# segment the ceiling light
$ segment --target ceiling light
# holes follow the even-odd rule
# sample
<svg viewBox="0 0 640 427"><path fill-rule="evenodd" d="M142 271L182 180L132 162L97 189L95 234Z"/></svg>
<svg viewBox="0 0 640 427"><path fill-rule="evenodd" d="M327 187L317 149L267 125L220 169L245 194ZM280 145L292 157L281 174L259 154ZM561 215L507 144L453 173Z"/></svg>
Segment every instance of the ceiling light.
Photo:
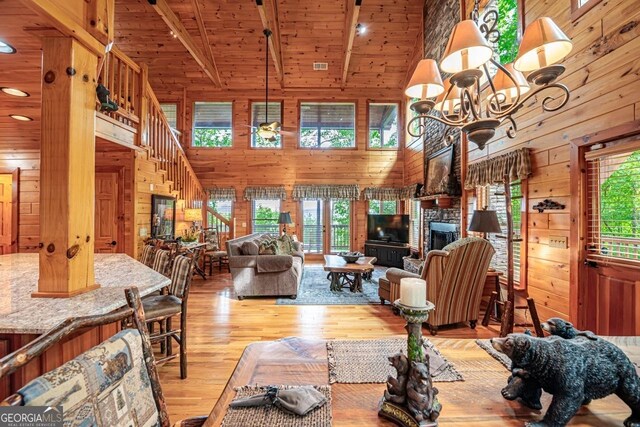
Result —
<svg viewBox="0 0 640 427"><path fill-rule="evenodd" d="M359 22L356 26L357 33L360 35L364 35L366 33L367 29L367 27L360 23Z"/></svg>
<svg viewBox="0 0 640 427"><path fill-rule="evenodd" d="M12 114L8 116L19 121L26 121L24 122L32 121L33 119L29 117L21 115Z"/></svg>
<svg viewBox="0 0 640 427"><path fill-rule="evenodd" d="M480 1L476 0L470 19L459 22L452 31L444 54L440 62L440 69L444 72L453 74L445 83L443 92L438 92L441 82L439 72L425 72L424 60L418 64L405 93L414 98L421 97L410 107L419 115L407 123L407 132L414 138L422 138L430 127L424 125L427 119L438 121L448 126L460 128L467 136L468 140L476 144L481 151L494 136L498 127L506 121L510 125L505 134L510 138L516 138L517 124L513 116L528 100L547 89L557 89L559 94L542 98L542 109L547 112L557 111L566 105L570 96L569 88L555 80L566 70L564 66L557 64L567 56L572 48L572 42L550 18L539 18L526 28L515 63L502 65L494 58L491 43L497 44L500 37L498 29L498 12L490 9L485 15L482 25L478 25ZM489 63L497 68L497 75L491 76L488 67ZM525 80L522 71L530 72ZM428 98L440 95L435 101Z"/></svg>
<svg viewBox="0 0 640 427"><path fill-rule="evenodd" d="M0 91L1 91L8 95L19 97L26 97L30 96L28 93L18 89L6 87L0 87Z"/></svg>
<svg viewBox="0 0 640 427"><path fill-rule="evenodd" d="M16 53L16 49L10 45L5 42L1 41L0 42L0 53L9 54L11 54Z"/></svg>

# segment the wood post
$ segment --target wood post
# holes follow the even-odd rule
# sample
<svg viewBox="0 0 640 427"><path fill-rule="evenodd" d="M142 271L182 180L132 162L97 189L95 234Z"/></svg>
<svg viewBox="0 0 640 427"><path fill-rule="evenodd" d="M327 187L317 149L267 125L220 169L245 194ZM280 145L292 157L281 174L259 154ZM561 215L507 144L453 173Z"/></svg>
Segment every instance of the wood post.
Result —
<svg viewBox="0 0 640 427"><path fill-rule="evenodd" d="M97 55L71 37L49 37L43 39L43 70L41 144L40 237L38 290L33 297L69 297L97 288L94 275L95 148L95 113L97 70Z"/></svg>

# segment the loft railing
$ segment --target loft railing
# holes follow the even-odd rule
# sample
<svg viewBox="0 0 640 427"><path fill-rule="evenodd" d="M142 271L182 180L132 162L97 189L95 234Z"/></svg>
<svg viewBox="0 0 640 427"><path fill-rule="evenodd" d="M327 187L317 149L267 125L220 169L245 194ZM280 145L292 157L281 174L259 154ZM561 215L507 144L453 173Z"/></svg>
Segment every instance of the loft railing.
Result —
<svg viewBox="0 0 640 427"><path fill-rule="evenodd" d="M148 74L146 66L137 64L114 46L108 54L99 76L99 82L109 89L111 100L118 104L118 110L114 112L100 113L123 128L136 133L135 145L148 150L151 157L159 162L162 170L166 171L167 179L173 183L172 190L177 192L178 198L186 201L188 206L193 206L194 202L206 200L205 192L190 164L186 155L179 141L169 125L157 99L148 81Z"/></svg>
<svg viewBox="0 0 640 427"><path fill-rule="evenodd" d="M207 226L211 228L215 228L218 232L220 239L220 246L224 248L227 240L234 238L232 230L232 221L219 214L214 208L208 207L206 208L207 214Z"/></svg>

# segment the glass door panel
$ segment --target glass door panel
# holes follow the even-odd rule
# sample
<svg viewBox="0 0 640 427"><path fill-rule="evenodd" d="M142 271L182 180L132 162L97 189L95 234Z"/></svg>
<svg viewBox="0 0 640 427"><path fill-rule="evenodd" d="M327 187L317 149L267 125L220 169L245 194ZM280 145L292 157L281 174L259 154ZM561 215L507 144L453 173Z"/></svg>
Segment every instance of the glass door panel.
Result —
<svg viewBox="0 0 640 427"><path fill-rule="evenodd" d="M332 199L330 202L330 210L329 214L331 227L331 232L328 237L330 238L329 246L331 253L344 252L350 251L350 231L351 209L351 204L350 200L344 199Z"/></svg>
<svg viewBox="0 0 640 427"><path fill-rule="evenodd" d="M303 219L302 223L304 248L305 253L316 254L323 254L324 252L324 211L324 204L323 200L304 200L302 203Z"/></svg>

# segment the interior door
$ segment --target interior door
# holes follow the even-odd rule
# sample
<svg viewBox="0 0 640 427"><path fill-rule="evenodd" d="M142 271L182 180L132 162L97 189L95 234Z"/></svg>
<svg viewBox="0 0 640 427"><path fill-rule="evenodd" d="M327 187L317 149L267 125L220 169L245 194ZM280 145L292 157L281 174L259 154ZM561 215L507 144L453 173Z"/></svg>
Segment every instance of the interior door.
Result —
<svg viewBox="0 0 640 427"><path fill-rule="evenodd" d="M316 199L314 200L306 200L302 201L302 223L304 248L305 252L311 254L321 254L325 253L325 239L324 237L326 229L325 224L325 205L324 200Z"/></svg>
<svg viewBox="0 0 640 427"><path fill-rule="evenodd" d="M12 200L13 196L12 191L12 175L8 174L2 174L0 177L0 255L4 254L11 253L12 239Z"/></svg>
<svg viewBox="0 0 640 427"><path fill-rule="evenodd" d="M118 219L119 213L119 197L118 172L97 172L95 177L96 187L95 210L95 253L110 253L123 252L123 250L119 250L118 240L119 236L119 223Z"/></svg>

